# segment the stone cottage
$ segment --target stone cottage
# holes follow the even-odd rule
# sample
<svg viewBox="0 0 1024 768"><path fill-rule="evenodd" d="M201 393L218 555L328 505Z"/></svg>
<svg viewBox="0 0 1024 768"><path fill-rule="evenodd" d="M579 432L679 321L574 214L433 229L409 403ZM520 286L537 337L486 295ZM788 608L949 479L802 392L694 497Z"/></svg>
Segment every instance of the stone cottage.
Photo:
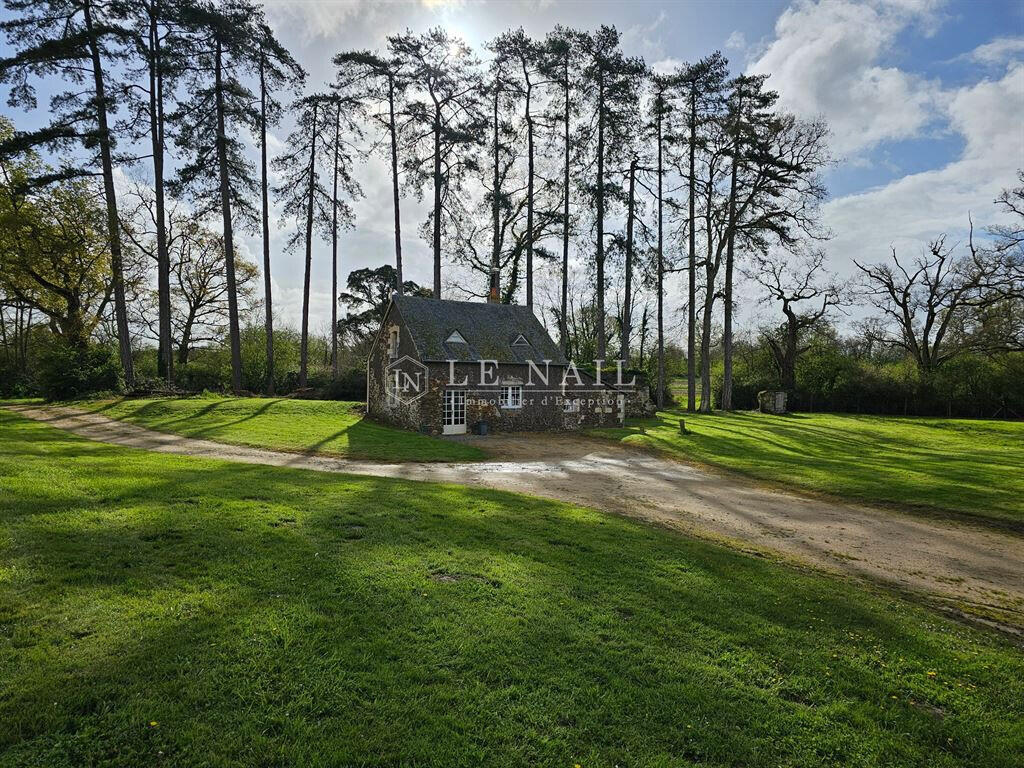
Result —
<svg viewBox="0 0 1024 768"><path fill-rule="evenodd" d="M568 361L529 307L496 303L451 301L394 294L370 350L367 369L367 407L370 417L390 424L431 434L459 434L471 431L575 430L585 427L623 424L629 386L615 386L617 370L605 371L600 382Z"/></svg>

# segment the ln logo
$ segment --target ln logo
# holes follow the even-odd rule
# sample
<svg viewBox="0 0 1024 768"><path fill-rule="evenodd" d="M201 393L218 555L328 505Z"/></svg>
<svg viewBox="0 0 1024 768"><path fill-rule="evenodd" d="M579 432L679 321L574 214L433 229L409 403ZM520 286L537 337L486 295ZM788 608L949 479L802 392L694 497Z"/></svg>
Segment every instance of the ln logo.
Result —
<svg viewBox="0 0 1024 768"><path fill-rule="evenodd" d="M426 393L428 377L428 368L418 361L408 356L404 356L389 364L386 369L386 385L389 397L398 402L405 404L409 404L420 398Z"/></svg>

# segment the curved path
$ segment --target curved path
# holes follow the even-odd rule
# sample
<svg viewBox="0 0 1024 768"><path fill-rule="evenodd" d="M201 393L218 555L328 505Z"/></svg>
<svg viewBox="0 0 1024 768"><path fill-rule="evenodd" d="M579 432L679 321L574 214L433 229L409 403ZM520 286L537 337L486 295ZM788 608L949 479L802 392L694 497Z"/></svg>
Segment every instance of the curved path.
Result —
<svg viewBox="0 0 1024 768"><path fill-rule="evenodd" d="M245 447L157 432L99 415L60 406L11 406L11 411L94 440L155 451L259 464L480 486L553 498L661 524L701 536L727 540L757 554L775 554L916 593L955 612L994 617L1003 629L1024 629L1024 536L969 524L805 497L770 489L614 443L571 435L500 435L471 439L493 456L492 460L473 463L420 463L388 464Z"/></svg>

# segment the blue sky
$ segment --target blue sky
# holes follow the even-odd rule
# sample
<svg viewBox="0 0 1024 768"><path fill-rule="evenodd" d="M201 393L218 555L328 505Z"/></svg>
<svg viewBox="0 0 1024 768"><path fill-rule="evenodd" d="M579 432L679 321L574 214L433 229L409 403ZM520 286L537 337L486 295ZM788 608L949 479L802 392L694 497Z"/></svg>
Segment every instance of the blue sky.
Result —
<svg viewBox="0 0 1024 768"><path fill-rule="evenodd" d="M624 2L509 0L491 3L451 0L422 0L418 2L268 0L267 15L281 38L310 73L310 86L317 87L330 76L330 58L337 50L382 47L386 35L443 24L476 47L506 29L520 26L540 37L558 23L584 28L613 23L621 31L625 50L662 69L722 49L736 71L768 72L784 106L806 117L824 116L832 128L832 149L840 161L826 176L831 197L823 212L836 237L827 245L833 270L849 276L853 259L882 260L892 244L905 253L917 252L928 238L947 231L954 239L963 233L969 210L979 224L992 223L997 216L991 202L1001 187L1013 185L1015 169L1024 167L1024 3L1020 0L794 0L670 2ZM355 268L382 263L392 258L390 191L385 167L373 158L358 170L366 196L355 204L356 226L342 241L343 274ZM273 235L277 306L283 322L296 323L301 302L301 256L281 252L288 231L280 230ZM429 249L416 233L427 209L407 198L403 212L406 258L412 278L429 283ZM325 328L330 306L328 250L325 243L314 252L313 328ZM39 119L4 106L0 110L25 128ZM752 292L742 309L752 321L761 311ZM255 256L260 250L259 241L248 237L242 244ZM280 142L288 133L284 125L275 138ZM144 168L128 173L144 180ZM670 286L676 304L679 286Z"/></svg>

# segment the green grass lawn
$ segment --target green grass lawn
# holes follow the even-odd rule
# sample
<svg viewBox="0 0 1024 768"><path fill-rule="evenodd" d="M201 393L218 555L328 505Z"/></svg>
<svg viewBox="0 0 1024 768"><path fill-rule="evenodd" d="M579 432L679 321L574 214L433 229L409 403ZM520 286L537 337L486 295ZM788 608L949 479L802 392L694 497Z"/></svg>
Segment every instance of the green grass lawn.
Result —
<svg viewBox="0 0 1024 768"><path fill-rule="evenodd" d="M1024 653L1000 637L966 627L896 598L620 518L544 500L483 490L245 465L138 451L84 440L0 410L0 766L108 765L647 766L1019 766L1024 755Z"/></svg>
<svg viewBox="0 0 1024 768"><path fill-rule="evenodd" d="M74 405L155 430L230 443L290 451L313 452L352 458L371 459L389 462L474 460L483 458L483 453L475 447L390 427L365 419L359 411L361 403L264 398L243 398L202 396L183 398L122 399L80 403Z"/></svg>
<svg viewBox="0 0 1024 768"><path fill-rule="evenodd" d="M841 498L967 514L985 520L1008 522L1019 528L1024 522L1024 422L962 420L819 414L766 415L754 412L702 415L673 410L659 413L657 418L632 422L624 428L593 430L593 434L638 445L664 450L683 458L743 473L755 478L796 488L830 494ZM682 416L691 434L681 436L678 423Z"/></svg>

